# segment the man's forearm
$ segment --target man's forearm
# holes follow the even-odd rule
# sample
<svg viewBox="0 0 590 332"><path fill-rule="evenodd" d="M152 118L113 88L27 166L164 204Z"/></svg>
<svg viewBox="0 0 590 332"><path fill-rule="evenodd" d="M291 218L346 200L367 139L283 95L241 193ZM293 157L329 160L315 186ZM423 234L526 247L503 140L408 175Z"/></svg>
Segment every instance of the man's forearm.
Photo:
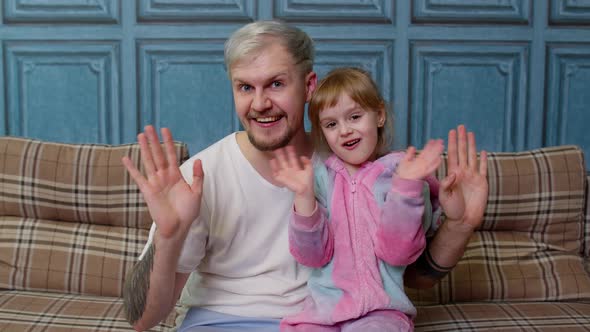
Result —
<svg viewBox="0 0 590 332"><path fill-rule="evenodd" d="M153 268L153 264L155 248L153 242L149 247L143 259L136 263L126 278L123 290L124 307L126 317L130 324L135 324L142 316L145 310L146 300L149 288L151 272Z"/></svg>
<svg viewBox="0 0 590 332"><path fill-rule="evenodd" d="M158 242L156 237L151 245L143 259L135 265L126 281L123 291L125 310L128 320L136 330L141 331L146 330L156 325L170 313L188 277L176 273L177 263L181 248L173 241Z"/></svg>
<svg viewBox="0 0 590 332"><path fill-rule="evenodd" d="M405 284L409 287L414 288L430 288L437 284L446 274L452 270L462 257L470 238L473 233L473 229L447 219L441 226L427 246L419 259L407 268L404 277Z"/></svg>

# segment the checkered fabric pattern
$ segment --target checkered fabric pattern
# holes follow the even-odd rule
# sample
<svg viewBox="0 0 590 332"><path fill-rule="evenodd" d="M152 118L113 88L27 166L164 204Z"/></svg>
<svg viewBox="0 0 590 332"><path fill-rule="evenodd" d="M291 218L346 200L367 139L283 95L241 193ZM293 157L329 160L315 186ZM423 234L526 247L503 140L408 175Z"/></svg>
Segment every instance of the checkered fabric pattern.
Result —
<svg viewBox="0 0 590 332"><path fill-rule="evenodd" d="M63 332L102 331L134 331L124 317L123 299L114 297L89 296L58 293L42 292L0 291L0 331L12 332L29 331ZM173 331L176 313L171 313L163 322L149 331Z"/></svg>
<svg viewBox="0 0 590 332"><path fill-rule="evenodd" d="M415 322L415 332L422 332L435 331L439 332L474 331L500 331L505 332L528 331L534 332L577 331L590 331L590 303L521 302L517 303L467 303L427 306L418 308L418 316Z"/></svg>
<svg viewBox="0 0 590 332"><path fill-rule="evenodd" d="M33 218L136 228L149 229L151 220L141 194L121 163L121 158L126 155L131 158L139 169L143 170L140 160L139 144L131 144L112 146L88 144L61 144L20 138L2 137L0 141L0 214ZM187 145L176 143L176 153L179 160L188 158Z"/></svg>
<svg viewBox="0 0 590 332"><path fill-rule="evenodd" d="M584 245L582 248L582 252L586 259L586 260L590 260L590 176L587 177L586 198L585 216L584 231Z"/></svg>
<svg viewBox="0 0 590 332"><path fill-rule="evenodd" d="M64 144L3 136L0 140L0 331L75 331L79 330L116 331L131 330L129 324L123 319L121 294L126 274L135 263L146 242L152 222L141 194L121 163L122 156L128 155L142 171L139 144L114 145L78 144ZM188 158L187 144L176 142L177 164ZM155 330L162 331L174 325L174 315Z"/></svg>
<svg viewBox="0 0 590 332"><path fill-rule="evenodd" d="M461 261L437 286L426 290L406 290L415 304L427 305L474 301L547 301L590 300L590 278L584 267L584 259L580 254L584 244L584 216L586 181L586 175L582 151L574 146L561 146L516 153L491 153L488 159L489 199L482 226L473 236Z"/></svg>

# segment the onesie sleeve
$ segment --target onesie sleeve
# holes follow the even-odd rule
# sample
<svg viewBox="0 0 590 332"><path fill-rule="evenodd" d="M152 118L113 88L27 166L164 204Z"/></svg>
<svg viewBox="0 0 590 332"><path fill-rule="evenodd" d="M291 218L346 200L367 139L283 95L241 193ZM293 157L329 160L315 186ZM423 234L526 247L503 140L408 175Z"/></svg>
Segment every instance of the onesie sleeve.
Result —
<svg viewBox="0 0 590 332"><path fill-rule="evenodd" d="M423 189L426 183L421 180L409 180L400 178L394 175L391 190L387 193L385 201L382 207L381 215L381 219L377 229L376 236L375 250L378 257L389 264L395 266L404 266L412 263L418 258L424 249L426 243L424 231L422 225L425 207L425 198L423 194Z"/></svg>
<svg viewBox="0 0 590 332"><path fill-rule="evenodd" d="M438 180L435 176L430 176L425 179L425 185L423 191L423 195L425 199L425 203L424 214L422 220L422 225L427 239L433 236L443 221L443 212L438 199L440 184Z"/></svg>
<svg viewBox="0 0 590 332"><path fill-rule="evenodd" d="M316 196L316 207L312 215L308 217L300 215L293 210L289 225L289 246L292 256L300 263L307 266L318 268L324 266L331 260L333 253L333 233L328 218L329 213L326 208L327 202L327 173L323 164L319 162L314 162L314 189Z"/></svg>

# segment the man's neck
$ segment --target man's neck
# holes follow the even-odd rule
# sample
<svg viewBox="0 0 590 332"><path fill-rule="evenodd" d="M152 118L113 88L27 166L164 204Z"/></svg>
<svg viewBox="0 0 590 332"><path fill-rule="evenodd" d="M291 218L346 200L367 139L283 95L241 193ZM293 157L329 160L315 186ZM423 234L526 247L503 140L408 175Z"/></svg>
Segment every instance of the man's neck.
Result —
<svg viewBox="0 0 590 332"><path fill-rule="evenodd" d="M246 132L242 131L237 133L236 138L239 148L249 162L260 175L269 182L276 185L272 176L272 172L269 161L274 157L274 151L262 151L253 146L248 137ZM294 147L298 155L303 156L312 157L313 151L311 141L308 134L304 132L296 136L290 141L289 145Z"/></svg>

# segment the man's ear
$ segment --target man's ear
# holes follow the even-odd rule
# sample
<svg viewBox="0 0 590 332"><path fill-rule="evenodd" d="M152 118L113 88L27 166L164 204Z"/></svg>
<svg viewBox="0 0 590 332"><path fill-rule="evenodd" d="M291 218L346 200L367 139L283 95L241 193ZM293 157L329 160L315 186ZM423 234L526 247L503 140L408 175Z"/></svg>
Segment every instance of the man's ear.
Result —
<svg viewBox="0 0 590 332"><path fill-rule="evenodd" d="M315 72L312 71L307 74L305 78L306 86L306 102L309 102L317 86L317 76Z"/></svg>

